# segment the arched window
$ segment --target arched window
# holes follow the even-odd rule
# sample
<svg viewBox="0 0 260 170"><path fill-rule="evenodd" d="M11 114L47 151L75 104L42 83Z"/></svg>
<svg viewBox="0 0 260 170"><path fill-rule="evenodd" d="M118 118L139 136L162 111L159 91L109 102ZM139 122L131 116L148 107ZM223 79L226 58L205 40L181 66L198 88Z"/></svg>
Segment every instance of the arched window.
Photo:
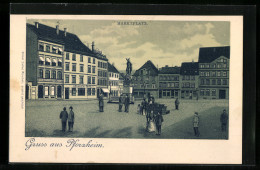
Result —
<svg viewBox="0 0 260 170"><path fill-rule="evenodd" d="M62 79L62 73L63 72L59 71L58 72L57 78L60 80Z"/></svg>
<svg viewBox="0 0 260 170"><path fill-rule="evenodd" d="M54 69L52 72L52 79L56 79L56 71Z"/></svg>

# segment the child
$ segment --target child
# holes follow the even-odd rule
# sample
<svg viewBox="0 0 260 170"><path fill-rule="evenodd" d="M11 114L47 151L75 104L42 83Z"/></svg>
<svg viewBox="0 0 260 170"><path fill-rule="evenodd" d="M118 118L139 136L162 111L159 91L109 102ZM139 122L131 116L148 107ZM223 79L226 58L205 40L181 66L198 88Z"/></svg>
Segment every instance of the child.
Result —
<svg viewBox="0 0 260 170"><path fill-rule="evenodd" d="M138 104L137 111L138 114L141 114L141 108L140 104Z"/></svg>

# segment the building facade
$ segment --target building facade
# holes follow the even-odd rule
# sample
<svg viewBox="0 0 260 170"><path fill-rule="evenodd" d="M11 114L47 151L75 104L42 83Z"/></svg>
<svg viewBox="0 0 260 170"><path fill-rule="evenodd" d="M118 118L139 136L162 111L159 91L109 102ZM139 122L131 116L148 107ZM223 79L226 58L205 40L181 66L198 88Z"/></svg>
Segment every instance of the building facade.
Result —
<svg viewBox="0 0 260 170"><path fill-rule="evenodd" d="M181 98L184 99L197 99L198 97L199 71L199 66L198 62L184 62L186 63L182 63L180 71L181 92Z"/></svg>
<svg viewBox="0 0 260 170"><path fill-rule="evenodd" d="M230 49L229 45L224 47L214 47L200 48L199 55L199 84L200 98L207 99L228 99L229 97L229 65L230 53Z"/></svg>
<svg viewBox="0 0 260 170"><path fill-rule="evenodd" d="M27 99L62 99L64 95L63 92L64 87L63 82L63 60L64 42L56 38L51 36L51 33L43 37L41 33L45 31L39 27L43 26L36 22L34 25L27 24L26 33L26 93Z"/></svg>
<svg viewBox="0 0 260 170"><path fill-rule="evenodd" d="M119 72L113 64L110 64L108 61L108 82L109 96L112 97L116 97L120 96L121 88L120 90L119 81L120 74Z"/></svg>
<svg viewBox="0 0 260 170"><path fill-rule="evenodd" d="M134 84L133 93L134 97L137 98L149 97L151 95L156 98L158 97L158 70L150 60L148 60L144 65L137 70L135 72L133 75L133 86Z"/></svg>
<svg viewBox="0 0 260 170"><path fill-rule="evenodd" d="M179 98L180 92L180 67L174 66L176 67L170 67L166 66L159 69L158 80L159 78L158 85L158 97L161 98Z"/></svg>

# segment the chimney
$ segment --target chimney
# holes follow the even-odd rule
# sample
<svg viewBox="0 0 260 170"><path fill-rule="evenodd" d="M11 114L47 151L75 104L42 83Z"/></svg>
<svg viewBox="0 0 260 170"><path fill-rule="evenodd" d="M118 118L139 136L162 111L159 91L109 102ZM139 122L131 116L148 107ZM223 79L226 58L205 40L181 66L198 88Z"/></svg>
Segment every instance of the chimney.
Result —
<svg viewBox="0 0 260 170"><path fill-rule="evenodd" d="M92 43L92 50L94 53L94 48L95 44L94 46L94 40Z"/></svg>
<svg viewBox="0 0 260 170"><path fill-rule="evenodd" d="M67 33L67 28L64 28L64 34L66 37Z"/></svg>
<svg viewBox="0 0 260 170"><path fill-rule="evenodd" d="M56 32L58 36L59 34L59 25L56 25Z"/></svg>
<svg viewBox="0 0 260 170"><path fill-rule="evenodd" d="M38 30L39 24L39 22L35 22L35 26Z"/></svg>

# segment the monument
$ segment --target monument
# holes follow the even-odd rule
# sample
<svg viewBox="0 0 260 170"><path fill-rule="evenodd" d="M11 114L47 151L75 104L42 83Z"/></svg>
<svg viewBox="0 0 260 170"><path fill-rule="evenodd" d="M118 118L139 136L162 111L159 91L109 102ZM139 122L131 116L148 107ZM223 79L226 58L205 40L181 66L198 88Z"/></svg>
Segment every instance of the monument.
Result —
<svg viewBox="0 0 260 170"><path fill-rule="evenodd" d="M132 63L130 62L130 58L126 58L127 62L126 72L123 83L123 94L127 95L126 94L130 97L130 103L134 103L133 94L132 96L133 91L132 78L131 74L132 70Z"/></svg>

